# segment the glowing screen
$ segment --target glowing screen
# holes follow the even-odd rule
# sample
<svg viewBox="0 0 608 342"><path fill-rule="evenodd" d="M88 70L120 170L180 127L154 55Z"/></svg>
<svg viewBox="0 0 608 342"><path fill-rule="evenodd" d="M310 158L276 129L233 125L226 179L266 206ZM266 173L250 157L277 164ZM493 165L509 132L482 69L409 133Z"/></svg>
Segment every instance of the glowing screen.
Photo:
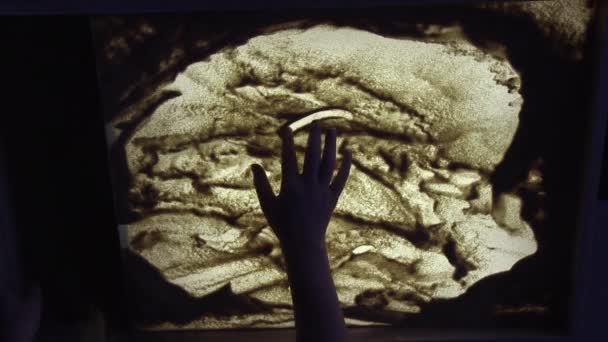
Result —
<svg viewBox="0 0 608 342"><path fill-rule="evenodd" d="M327 231L326 244L338 294L349 325L396 324L424 314L437 303L451 303L488 277L508 273L517 262L535 255L542 246L536 232L546 226L544 200L547 195L543 154L521 157L520 148L534 150L539 139L530 137L526 116L550 117L550 109L541 106L551 95L529 89L554 82L553 78L534 73L541 58L524 56L537 54L570 65L582 64L584 40L591 11L583 0L477 6L405 8L301 14L219 13L99 17L93 20L117 202L129 255L139 260L126 270L137 278L142 266L158 274L159 286L143 282L138 290L165 297L171 308L166 313L142 319L145 327L155 329L210 329L294 326L291 299L280 247L259 208L249 167L256 162L265 168L276 192L280 181L280 126L291 125L301 159L312 120L337 129L339 152L347 149L353 152L352 172ZM492 303L492 315L546 315L552 305L530 296L513 303ZM505 176L504 164L520 171ZM543 44L521 44L522 36ZM202 304L200 313L190 308L189 302Z"/></svg>

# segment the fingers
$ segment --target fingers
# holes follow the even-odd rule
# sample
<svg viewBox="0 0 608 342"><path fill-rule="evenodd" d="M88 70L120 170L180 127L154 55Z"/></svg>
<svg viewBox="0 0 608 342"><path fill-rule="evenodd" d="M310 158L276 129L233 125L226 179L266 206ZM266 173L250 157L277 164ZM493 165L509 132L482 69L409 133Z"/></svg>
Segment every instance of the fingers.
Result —
<svg viewBox="0 0 608 342"><path fill-rule="evenodd" d="M351 151L346 151L344 154L341 165L335 178L330 186L330 190L333 192L336 203L345 185L349 175L351 166L352 156Z"/></svg>
<svg viewBox="0 0 608 342"><path fill-rule="evenodd" d="M270 206L275 197L274 193L264 170L260 165L256 164L250 166L253 174L254 184L259 201L263 212L265 213L269 212Z"/></svg>
<svg viewBox="0 0 608 342"><path fill-rule="evenodd" d="M281 136L283 141L282 148L282 180L284 184L286 180L291 179L297 175L298 170L297 166L297 162L294 144L293 133L289 127L284 127L281 131Z"/></svg>
<svg viewBox="0 0 608 342"><path fill-rule="evenodd" d="M321 184L329 184L332 176L335 165L336 157L336 129L330 129L327 133L325 139L325 144L321 163L319 171L319 179Z"/></svg>

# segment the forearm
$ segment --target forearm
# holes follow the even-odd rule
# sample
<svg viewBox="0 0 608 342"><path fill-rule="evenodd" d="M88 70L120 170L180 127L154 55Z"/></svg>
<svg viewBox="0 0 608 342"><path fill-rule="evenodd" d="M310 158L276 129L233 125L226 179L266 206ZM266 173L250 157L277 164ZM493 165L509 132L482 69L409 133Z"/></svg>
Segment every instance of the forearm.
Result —
<svg viewBox="0 0 608 342"><path fill-rule="evenodd" d="M331 275L327 254L323 246L304 248L287 248L296 252L290 252L285 255L292 296L294 304L298 342L307 342L311 341L318 342L342 342L346 340L346 329L342 312Z"/></svg>

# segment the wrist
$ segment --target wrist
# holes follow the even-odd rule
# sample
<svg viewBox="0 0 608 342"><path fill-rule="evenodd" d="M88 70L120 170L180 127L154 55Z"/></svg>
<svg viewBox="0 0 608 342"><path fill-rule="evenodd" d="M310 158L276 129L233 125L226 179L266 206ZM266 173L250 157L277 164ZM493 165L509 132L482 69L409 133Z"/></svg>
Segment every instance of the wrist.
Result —
<svg viewBox="0 0 608 342"><path fill-rule="evenodd" d="M327 251L324 239L321 241L305 241L301 240L299 241L281 241L281 248L286 259L310 259L322 257L327 258Z"/></svg>
<svg viewBox="0 0 608 342"><path fill-rule="evenodd" d="M308 283L311 281L315 282L320 278L324 277L331 273L328 257L325 247L319 244L305 246L301 245L283 253L285 262L286 270L291 280L299 279L303 282Z"/></svg>

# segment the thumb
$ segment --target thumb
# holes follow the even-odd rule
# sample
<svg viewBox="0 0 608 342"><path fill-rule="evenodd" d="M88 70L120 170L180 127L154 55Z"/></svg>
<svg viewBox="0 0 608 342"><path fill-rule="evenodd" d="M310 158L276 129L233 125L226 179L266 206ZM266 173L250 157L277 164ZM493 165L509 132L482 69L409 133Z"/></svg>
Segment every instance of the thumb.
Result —
<svg viewBox="0 0 608 342"><path fill-rule="evenodd" d="M259 164L255 164L251 166L253 177L254 184L256 191L262 210L265 214L269 212L269 209L275 198L275 196L271 186L264 170Z"/></svg>

